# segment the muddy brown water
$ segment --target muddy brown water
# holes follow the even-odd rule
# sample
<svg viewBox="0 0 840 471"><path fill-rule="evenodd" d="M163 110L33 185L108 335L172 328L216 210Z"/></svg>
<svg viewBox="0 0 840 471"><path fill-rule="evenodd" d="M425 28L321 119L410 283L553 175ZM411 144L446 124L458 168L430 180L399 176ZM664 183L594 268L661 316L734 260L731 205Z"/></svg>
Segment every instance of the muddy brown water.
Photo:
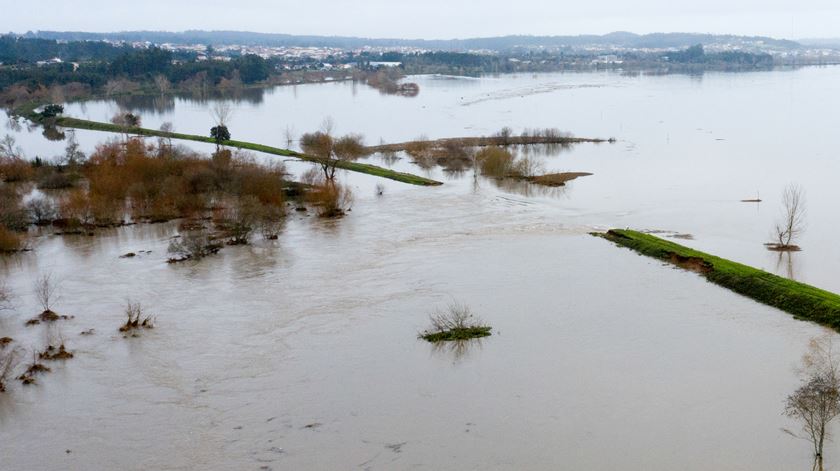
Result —
<svg viewBox="0 0 840 471"><path fill-rule="evenodd" d="M704 76L626 77L610 74L550 74L461 79L420 76L421 93L415 98L394 97L345 83L268 90L260 103L239 101L231 128L239 139L280 145L285 125L314 130L329 113L341 132L364 132L369 143L490 133L501 127L558 127L586 137L617 137L617 144L584 144L543 158L549 170L595 173L548 192L523 182L500 184L473 175L418 169L404 155L393 167L445 180L443 187L420 188L349 173L341 175L357 193L352 213L334 222L292 212L280 239L231 248L197 263L166 265L166 247L176 224L140 225L105 231L96 237L43 235L31 253L3 259L2 276L18 297L14 311L0 315L0 337L11 336L25 349L62 337L76 358L57 364L33 386L14 385L0 397L1 469L539 469L732 470L805 469L810 466L809 445L780 431L797 426L781 415L784 398L799 384L794 369L809 340L824 330L710 284L700 277L586 235L592 229L628 226L693 234L682 243L837 291L835 234L838 162L827 138L838 120L840 68L816 68L751 74L708 74ZM464 302L495 329L493 336L460 347L434 348L416 338L432 310L454 299ZM790 263L765 249L784 183L800 182L808 191L809 226ZM183 132L200 132L209 125L208 103L178 99L170 107L136 104L149 128L171 120ZM30 289L35 277L48 271L61 282L61 298L53 310L75 318L27 328L23 322L40 312ZM141 301L157 318L156 328L126 339L118 331L126 298ZM45 141L38 133L10 129L30 156L58 154L64 143ZM70 114L105 120L117 107L111 101L68 106ZM88 151L106 135L79 131L79 139ZM758 191L765 202L755 206L739 202ZM828 445L827 464L840 460L835 444ZM308 165L288 162L291 172L303 172ZM386 186L381 198L373 190L378 182Z"/></svg>

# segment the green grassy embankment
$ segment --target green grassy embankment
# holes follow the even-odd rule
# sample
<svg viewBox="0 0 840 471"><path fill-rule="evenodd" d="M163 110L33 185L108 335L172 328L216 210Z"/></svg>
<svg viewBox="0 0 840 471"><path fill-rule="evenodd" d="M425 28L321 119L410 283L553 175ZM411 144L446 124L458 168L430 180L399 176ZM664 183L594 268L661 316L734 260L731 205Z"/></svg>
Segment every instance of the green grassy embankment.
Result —
<svg viewBox="0 0 840 471"><path fill-rule="evenodd" d="M67 117L60 117L55 120L55 125L60 127L118 133L126 133L134 135L163 137L167 138L215 144L215 141L211 137L155 130L137 127L128 129L118 125ZM347 161L336 161L336 167L351 171L363 173L414 185L427 186L441 185L441 182L408 173L399 172L369 164ZM286 149L278 148L255 143L234 140L224 141L224 145L244 149L282 156L286 156L317 163L321 162L320 158ZM40 117L34 118L30 116L32 120L38 122Z"/></svg>
<svg viewBox="0 0 840 471"><path fill-rule="evenodd" d="M775 307L791 314L798 319L809 320L840 331L840 295L782 277L745 265L711 255L647 234L635 231L612 229L605 233L597 233L593 234L648 256L667 261L676 265L699 273L712 282L762 303Z"/></svg>

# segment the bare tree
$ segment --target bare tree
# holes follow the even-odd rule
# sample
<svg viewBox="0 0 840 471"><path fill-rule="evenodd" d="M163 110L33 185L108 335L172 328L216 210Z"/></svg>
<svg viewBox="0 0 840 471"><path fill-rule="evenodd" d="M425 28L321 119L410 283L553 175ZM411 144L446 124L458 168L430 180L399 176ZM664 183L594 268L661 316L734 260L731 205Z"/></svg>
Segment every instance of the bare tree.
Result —
<svg viewBox="0 0 840 471"><path fill-rule="evenodd" d="M184 231L177 237L172 239L167 250L173 256L167 261L171 263L188 260L197 260L216 253L220 250L221 246L211 238L209 231L206 228L202 227L198 229Z"/></svg>
<svg viewBox="0 0 840 471"><path fill-rule="evenodd" d="M216 125L222 127L227 127L230 119L233 113L233 109L229 101L217 101L214 105L210 111Z"/></svg>
<svg viewBox="0 0 840 471"><path fill-rule="evenodd" d="M57 217L58 209L54 201L49 197L42 195L37 195L29 200L25 205L25 207L31 219L31 222L37 225L45 225L50 223Z"/></svg>
<svg viewBox="0 0 840 471"><path fill-rule="evenodd" d="M7 134L0 142L0 158L7 158L11 159L16 158L22 158L23 154L23 150L20 146L16 145L16 139L11 135Z"/></svg>
<svg viewBox="0 0 840 471"><path fill-rule="evenodd" d="M334 119L328 115L322 122L320 131L325 134L332 135L334 131L335 125Z"/></svg>
<svg viewBox="0 0 840 471"><path fill-rule="evenodd" d="M84 152L80 150L80 146L76 137L75 131L71 130L67 132L67 143L65 147L65 151L64 162L70 166L75 166L84 162L86 158Z"/></svg>
<svg viewBox="0 0 840 471"><path fill-rule="evenodd" d="M358 134L349 134L336 139L331 133L332 123L326 120L321 130L313 133L307 133L301 136L300 143L302 149L307 153L317 157L325 178L329 182L334 181L336 170L342 163L355 160L363 156L366 152L363 142L363 137Z"/></svg>
<svg viewBox="0 0 840 471"><path fill-rule="evenodd" d="M154 82L160 94L168 94L171 90L171 84L167 77L161 74L154 77Z"/></svg>
<svg viewBox="0 0 840 471"><path fill-rule="evenodd" d="M121 128L121 129L125 136L128 140L129 132L132 128L140 127L142 123L140 116L124 110L119 110L111 119L111 123Z"/></svg>
<svg viewBox="0 0 840 471"><path fill-rule="evenodd" d="M169 134L174 133L174 126L172 122L167 121L167 122L162 123L159 129L162 133L167 133L167 135L159 138L159 147L166 148L167 152L171 152L172 146L172 138Z"/></svg>
<svg viewBox="0 0 840 471"><path fill-rule="evenodd" d="M58 284L53 279L51 274L44 274L37 279L35 283L34 291L37 299L42 308L44 313L52 312L52 306L59 299L58 288Z"/></svg>
<svg viewBox="0 0 840 471"><path fill-rule="evenodd" d="M800 186L794 184L790 184L785 188L782 199L783 207L782 220L775 225L774 233L778 242L769 246L775 250L796 250L800 249L794 243L804 230L806 210L804 192Z"/></svg>
<svg viewBox="0 0 840 471"><path fill-rule="evenodd" d="M292 142L294 141L295 133L294 127L287 125L284 131L284 135L287 143L287 147L291 147Z"/></svg>
<svg viewBox="0 0 840 471"><path fill-rule="evenodd" d="M834 352L831 338L826 336L811 341L809 351L803 358L802 372L807 376L802 385L786 399L785 408L785 415L801 422L804 437L789 431L785 431L796 437L806 439L812 443L814 454L813 469L823 471L823 451L825 441L830 439L829 423L840 414L840 362Z"/></svg>

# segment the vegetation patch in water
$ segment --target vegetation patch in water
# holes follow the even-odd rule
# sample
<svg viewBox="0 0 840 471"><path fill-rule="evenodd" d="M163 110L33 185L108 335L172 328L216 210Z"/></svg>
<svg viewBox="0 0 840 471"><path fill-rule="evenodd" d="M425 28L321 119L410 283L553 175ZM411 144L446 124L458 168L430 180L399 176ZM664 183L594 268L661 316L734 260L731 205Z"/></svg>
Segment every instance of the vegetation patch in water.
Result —
<svg viewBox="0 0 840 471"><path fill-rule="evenodd" d="M791 314L797 319L809 320L840 331L840 295L738 263L711 255L647 234L631 230L612 229L605 233L592 233L617 244L634 250L642 254L666 261L701 274L708 280L759 302L775 307Z"/></svg>
<svg viewBox="0 0 840 471"><path fill-rule="evenodd" d="M419 337L425 340L433 343L445 341L459 341L490 336L492 328L484 324L472 314L471 309L467 305L455 302L448 306L447 311L437 312L430 316L432 326L428 329L420 334Z"/></svg>
<svg viewBox="0 0 840 471"><path fill-rule="evenodd" d="M148 129L137 126L127 127L115 124L92 121L68 117L54 118L56 127L72 128L144 136L154 136L169 139L185 140L215 144L221 144L237 148L246 149L271 154L296 158L317 163L323 159L290 150L260 144L234 140L226 140L218 143L213 137ZM334 163L335 167L357 172L364 173L410 184L425 186L441 185L441 182L418 176L379 167L374 165L350 161L339 161ZM40 114L33 111L25 115L28 119L42 124L45 118Z"/></svg>

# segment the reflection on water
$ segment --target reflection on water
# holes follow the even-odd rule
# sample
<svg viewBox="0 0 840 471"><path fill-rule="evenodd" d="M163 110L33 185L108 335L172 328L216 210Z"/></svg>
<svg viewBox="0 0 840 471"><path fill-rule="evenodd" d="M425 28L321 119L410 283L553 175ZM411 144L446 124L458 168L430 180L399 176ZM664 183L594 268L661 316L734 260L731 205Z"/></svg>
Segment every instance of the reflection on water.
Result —
<svg viewBox="0 0 840 471"><path fill-rule="evenodd" d="M560 186L548 186L536 184L521 180L510 178L486 178L484 179L491 182L497 187L503 191L509 193L513 193L530 198L535 197L553 198L557 199L568 198L568 192L570 187L574 183L570 183Z"/></svg>
<svg viewBox="0 0 840 471"><path fill-rule="evenodd" d="M258 87L250 87L227 90L215 90L207 92L179 92L174 94L160 95L121 95L113 98L114 103L119 107L133 113L143 113L164 114L173 112L176 107L176 100L182 100L190 106L203 106L219 101L228 101L235 104L259 105L263 103L266 93L270 93L269 89Z"/></svg>
<svg viewBox="0 0 840 471"><path fill-rule="evenodd" d="M776 272L790 279L795 280L797 279L796 272L795 256L793 252L789 251L778 251L776 266Z"/></svg>
<svg viewBox="0 0 840 471"><path fill-rule="evenodd" d="M435 354L452 360L452 362L457 364L467 358L470 353L474 351L480 351L482 347L482 338L461 340L437 342L431 343L431 351Z"/></svg>

